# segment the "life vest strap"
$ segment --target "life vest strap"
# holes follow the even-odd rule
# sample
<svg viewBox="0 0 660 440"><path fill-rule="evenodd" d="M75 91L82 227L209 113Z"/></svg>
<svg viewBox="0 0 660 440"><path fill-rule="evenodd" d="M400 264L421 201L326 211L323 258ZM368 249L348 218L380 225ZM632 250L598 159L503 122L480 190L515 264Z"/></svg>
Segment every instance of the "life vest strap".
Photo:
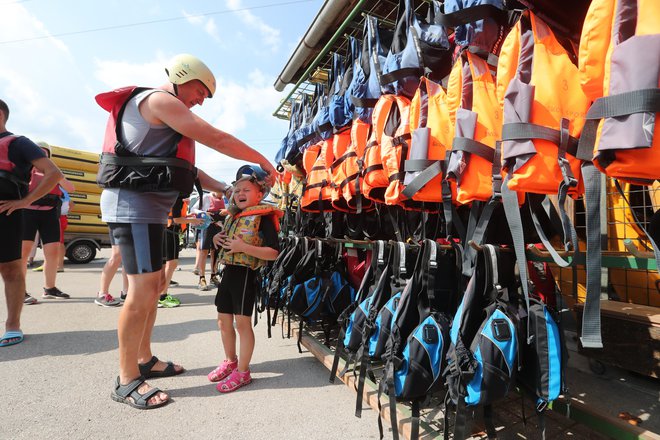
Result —
<svg viewBox="0 0 660 440"><path fill-rule="evenodd" d="M541 139L549 141L556 145L560 145L561 135L560 131L552 128L526 122L516 122L503 124L502 131L502 141L522 140ZM578 139L569 135L567 148L566 152L575 157L577 153ZM506 155L503 155L505 159L510 158Z"/></svg>
<svg viewBox="0 0 660 440"><path fill-rule="evenodd" d="M378 164L372 165L364 169L363 175L365 175L373 171L375 171L382 170L383 168L382 162L381 164Z"/></svg>
<svg viewBox="0 0 660 440"><path fill-rule="evenodd" d="M442 161L414 160L409 160L405 162L405 171L410 172L420 171L406 187L402 192L403 196L410 199L435 177L442 174ZM423 167L423 163L429 164Z"/></svg>
<svg viewBox="0 0 660 440"><path fill-rule="evenodd" d="M590 120L615 117L624 116L637 113L656 113L660 112L660 88L644 89L598 98L592 105L587 113L586 119Z"/></svg>
<svg viewBox="0 0 660 440"><path fill-rule="evenodd" d="M359 98L355 96L351 95L350 98L355 107L368 108L375 108L377 101L378 103L378 99L370 98Z"/></svg>
<svg viewBox="0 0 660 440"><path fill-rule="evenodd" d="M499 22L506 22L509 18L509 13L490 4L481 5L470 7L447 14L440 14L435 17L437 23L452 28L470 23L474 23L485 18L492 18Z"/></svg>
<svg viewBox="0 0 660 440"><path fill-rule="evenodd" d="M487 145L470 138L462 137L455 137L453 141L452 147L452 151L462 151L470 153L475 154L487 160L492 163L494 159L494 149Z"/></svg>
<svg viewBox="0 0 660 440"><path fill-rule="evenodd" d="M398 70L384 74L380 77L380 81L381 85L389 84L393 82L398 81L411 76L420 77L423 75L424 71L419 67L408 67L406 68L398 69Z"/></svg>
<svg viewBox="0 0 660 440"><path fill-rule="evenodd" d="M313 131L308 134L304 136L299 140L296 142L296 146L299 148L318 136L318 133L315 131Z"/></svg>
<svg viewBox="0 0 660 440"><path fill-rule="evenodd" d="M357 157L357 153L354 151L348 151L343 155L332 163L330 168L333 171L346 160L350 157Z"/></svg>
<svg viewBox="0 0 660 440"><path fill-rule="evenodd" d="M2 170L0 170L0 178L11 181L13 183L18 185L27 186L29 185L29 182L20 179L15 175L12 173L8 171Z"/></svg>
<svg viewBox="0 0 660 440"><path fill-rule="evenodd" d="M176 157L150 157L138 156L122 157L106 153L102 153L100 159L101 164L133 167L142 166L172 166L185 169L191 171L195 169L194 165L187 161Z"/></svg>
<svg viewBox="0 0 660 440"><path fill-rule="evenodd" d="M388 179L389 182L398 181L402 181L405 177L405 172L398 172L390 175Z"/></svg>

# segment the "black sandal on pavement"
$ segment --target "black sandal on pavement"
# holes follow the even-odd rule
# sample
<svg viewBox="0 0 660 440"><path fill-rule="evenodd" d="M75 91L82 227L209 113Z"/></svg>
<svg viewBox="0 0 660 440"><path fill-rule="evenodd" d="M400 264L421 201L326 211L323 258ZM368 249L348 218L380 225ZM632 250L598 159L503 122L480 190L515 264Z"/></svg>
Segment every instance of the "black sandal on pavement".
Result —
<svg viewBox="0 0 660 440"><path fill-rule="evenodd" d="M162 392L160 389L153 387L143 395L138 392L139 387L147 380L141 376L126 385L121 385L119 377L116 378L115 387L111 394L111 398L115 401L126 404L134 408L143 410L159 408L169 403L170 399L154 404L149 404L149 400L157 394Z"/></svg>
<svg viewBox="0 0 660 440"><path fill-rule="evenodd" d="M147 379L152 378L158 378L175 376L183 373L186 369L176 370L174 363L170 361L166 363L167 365L165 369L161 371L154 371L152 370L155 365L159 360L156 356L152 356L151 360L144 364L138 364L140 373L143 377Z"/></svg>

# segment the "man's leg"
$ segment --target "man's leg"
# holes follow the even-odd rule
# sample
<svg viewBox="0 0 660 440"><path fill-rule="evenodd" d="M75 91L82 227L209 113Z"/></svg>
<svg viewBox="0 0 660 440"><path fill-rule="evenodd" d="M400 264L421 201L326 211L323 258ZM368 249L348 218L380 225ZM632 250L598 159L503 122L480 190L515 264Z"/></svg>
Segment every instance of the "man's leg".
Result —
<svg viewBox="0 0 660 440"><path fill-rule="evenodd" d="M22 259L18 259L10 262L0 263L0 273L4 283L8 314L5 324L6 331L15 330L21 330L20 318L24 300L25 288L25 269L23 266Z"/></svg>
<svg viewBox="0 0 660 440"><path fill-rule="evenodd" d="M165 280L165 284L164 288L161 293L161 296L167 295L170 281L172 280L173 273L178 265L178 259L173 259L175 260L170 260L165 263L164 271L166 279Z"/></svg>
<svg viewBox="0 0 660 440"><path fill-rule="evenodd" d="M122 262L121 257L120 249L118 245L111 245L111 256L103 267L100 279L100 285L98 293L98 296L103 296L109 294L109 289L111 282L115 275Z"/></svg>
<svg viewBox="0 0 660 440"><path fill-rule="evenodd" d="M16 331L21 329L20 319L26 292L25 281L27 253L22 259L23 214L21 209L10 215L0 214L0 229L2 236L2 243L0 247L0 275L3 279L7 306L7 317L4 328L8 331L12 330ZM11 338L4 343L17 342L19 338Z"/></svg>
<svg viewBox="0 0 660 440"><path fill-rule="evenodd" d="M127 384L141 376L138 365L138 353L147 328L150 327L149 336L155 321L159 282L161 275L161 271L128 276L129 284L127 298L119 316L118 329L120 372L119 376L121 384ZM162 392L149 399L149 404L156 404L168 400L169 396ZM137 391L142 394L148 391L151 387L145 383Z"/></svg>
<svg viewBox="0 0 660 440"><path fill-rule="evenodd" d="M45 288L50 289L56 287L56 281L59 251L60 241L48 243L43 245L44 261L44 268Z"/></svg>

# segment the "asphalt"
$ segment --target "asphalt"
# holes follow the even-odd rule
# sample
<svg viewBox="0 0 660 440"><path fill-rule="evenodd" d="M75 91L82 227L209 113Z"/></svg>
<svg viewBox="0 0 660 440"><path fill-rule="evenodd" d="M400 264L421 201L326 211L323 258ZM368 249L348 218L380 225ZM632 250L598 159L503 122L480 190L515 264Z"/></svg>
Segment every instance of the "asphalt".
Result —
<svg viewBox="0 0 660 440"><path fill-rule="evenodd" d="M182 252L181 267L172 277L181 284L170 291L183 301L179 308L159 310L153 338L153 352L162 359L176 361L187 369L185 374L173 378L151 379L150 383L167 391L174 401L161 409L141 411L111 400L110 395L118 370L116 324L120 308L103 308L93 303L102 267L110 253L105 249L90 265L65 265L65 272L58 274L58 287L72 296L70 300L40 300L40 304L23 307L22 328L27 336L22 344L0 349L0 377L2 381L0 400L0 439L214 439L378 439L376 412L367 410L361 419L353 417L355 395L342 384L329 384L328 370L307 352L299 354L294 339L283 339L277 329L270 340L266 335L265 318L255 329L257 341L252 365L253 383L231 394L221 395L205 377L223 358L213 299L215 291L201 292L196 289L197 278L191 273L195 251L188 249ZM27 290L40 298L43 274L28 270ZM112 281L111 294L118 295L121 288L120 274ZM0 319L6 318L3 298Z"/></svg>

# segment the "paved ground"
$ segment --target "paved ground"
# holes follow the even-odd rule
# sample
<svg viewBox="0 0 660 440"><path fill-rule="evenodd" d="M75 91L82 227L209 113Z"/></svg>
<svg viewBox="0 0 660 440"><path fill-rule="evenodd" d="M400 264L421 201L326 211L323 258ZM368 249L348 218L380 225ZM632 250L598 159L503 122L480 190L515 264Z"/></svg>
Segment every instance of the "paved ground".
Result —
<svg viewBox="0 0 660 440"><path fill-rule="evenodd" d="M0 403L0 439L135 439L345 439L348 432L353 439L378 438L375 412L367 411L361 420L353 417L354 395L342 384L328 384L328 370L308 353L299 354L294 340L283 340L278 333L268 341L264 321L256 326L257 344L252 367L254 383L232 394L221 396L206 379L206 374L216 366L222 356L213 303L214 292L196 291L196 278L190 271L194 262L193 250L185 250L182 259L183 270L175 272L174 279L182 284L170 292L180 297L184 305L175 309L160 309L154 333L154 353L165 359L171 359L187 367L187 374L173 378L153 379L149 382L168 391L175 401L163 408L150 411L140 411L110 400L111 387L117 374L116 327L119 308L104 308L92 304L104 258L84 266L67 265L64 273L58 274L58 286L73 297L69 300L43 300L40 304L24 307L23 328L26 334L25 342L11 348L0 348L0 376L2 380ZM28 291L40 294L42 274L28 271ZM111 292L118 295L121 286L121 276L113 281ZM4 321L6 311L3 297L0 320ZM108 257L108 250L100 255Z"/></svg>
<svg viewBox="0 0 660 440"><path fill-rule="evenodd" d="M0 375L2 379L0 440L29 439L114 439L118 438L199 439L376 439L378 434L375 412L366 408L361 420L353 416L355 394L339 381L333 385L328 383L328 370L309 353L299 354L294 340L282 339L277 328L272 339L267 339L265 322L256 327L257 345L252 367L254 383L232 394L220 396L205 376L223 358L213 304L214 292L196 291L196 278L191 272L194 254L190 249L182 253L182 270L175 272L174 279L182 284L170 292L180 297L184 305L175 309L160 309L154 335L154 353L164 359L171 359L185 366L188 371L183 376L149 381L172 394L173 402L162 409L142 412L112 401L109 396L117 372L116 331L118 308L102 308L93 304L101 268L109 252L105 249L94 262L84 266L66 265L66 271L58 276L58 286L73 297L69 300L43 300L40 304L24 307L23 328L27 336L24 343L11 348L0 348ZM615 417L622 410L643 418L642 427L660 433L659 413L660 383L611 368L600 378L590 372L586 361L573 354L569 379L572 395ZM28 291L41 295L42 274L28 271ZM118 295L122 277L116 276L110 292ZM587 430L579 430L569 438L591 438ZM526 435L519 433L511 438L535 438L539 431L533 430ZM0 313L0 322L5 318L4 305Z"/></svg>

